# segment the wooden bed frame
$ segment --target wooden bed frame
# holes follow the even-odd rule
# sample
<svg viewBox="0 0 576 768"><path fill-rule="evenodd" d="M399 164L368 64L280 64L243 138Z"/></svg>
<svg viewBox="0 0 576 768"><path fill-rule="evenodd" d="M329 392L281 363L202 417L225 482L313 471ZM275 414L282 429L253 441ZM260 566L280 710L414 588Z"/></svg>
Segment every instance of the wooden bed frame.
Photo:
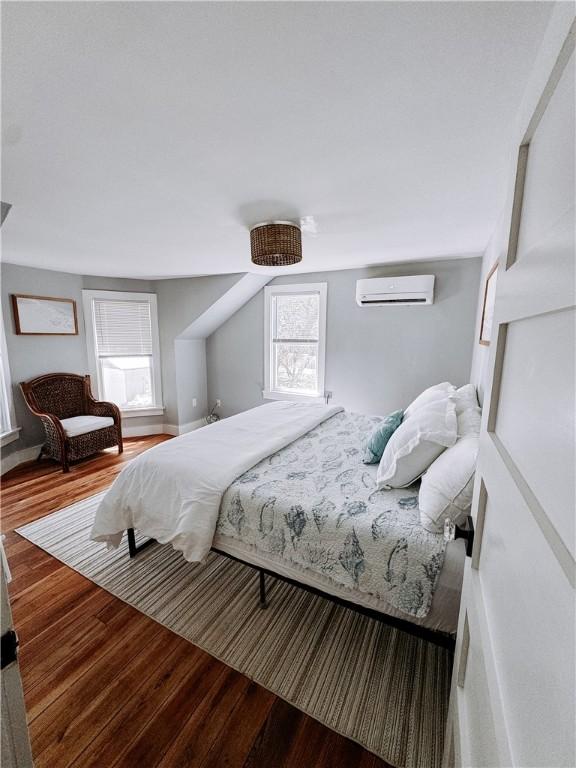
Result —
<svg viewBox="0 0 576 768"><path fill-rule="evenodd" d="M266 575L326 599L336 604L402 631L453 651L455 647L455 636L447 633L416 625L407 620L400 619L360 605L336 596L331 595L321 590L281 575L271 570L254 565L218 549L212 546L211 551L247 566L259 572L259 589L260 605L263 609L267 607L266 592ZM137 545L133 528L127 528L129 555L132 559L145 549L157 542L153 539L148 539ZM473 527L467 530L456 526L455 538L465 538L467 543L466 552L470 556L473 539ZM467 524L471 526L471 517Z"/></svg>

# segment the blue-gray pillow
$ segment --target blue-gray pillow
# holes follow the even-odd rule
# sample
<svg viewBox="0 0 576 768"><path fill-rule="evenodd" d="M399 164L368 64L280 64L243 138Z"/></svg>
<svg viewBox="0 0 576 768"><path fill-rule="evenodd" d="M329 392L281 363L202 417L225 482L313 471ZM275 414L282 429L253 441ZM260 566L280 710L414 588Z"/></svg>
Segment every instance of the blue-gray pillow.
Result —
<svg viewBox="0 0 576 768"><path fill-rule="evenodd" d="M390 414L379 424L374 428L370 436L363 445L363 463L368 464L372 464L379 463L382 457L385 448L392 435L402 422L403 416L403 411L399 410Z"/></svg>

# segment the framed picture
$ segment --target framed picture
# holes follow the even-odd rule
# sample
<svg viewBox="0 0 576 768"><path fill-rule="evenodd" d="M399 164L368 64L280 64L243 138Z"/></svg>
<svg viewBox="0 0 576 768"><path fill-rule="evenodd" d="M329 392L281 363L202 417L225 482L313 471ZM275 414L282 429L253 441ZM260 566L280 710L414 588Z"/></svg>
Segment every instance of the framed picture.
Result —
<svg viewBox="0 0 576 768"><path fill-rule="evenodd" d="M78 335L76 302L71 299L12 294L11 297L16 333L20 335Z"/></svg>
<svg viewBox="0 0 576 768"><path fill-rule="evenodd" d="M493 318L496 288L496 280L498 263L496 262L490 271L486 279L483 304L479 343L488 346L491 340Z"/></svg>

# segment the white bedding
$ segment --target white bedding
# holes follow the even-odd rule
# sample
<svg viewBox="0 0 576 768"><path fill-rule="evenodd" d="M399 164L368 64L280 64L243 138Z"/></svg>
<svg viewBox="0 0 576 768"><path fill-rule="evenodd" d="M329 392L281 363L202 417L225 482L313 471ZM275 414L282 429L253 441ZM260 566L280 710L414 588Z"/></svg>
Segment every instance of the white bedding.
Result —
<svg viewBox="0 0 576 768"><path fill-rule="evenodd" d="M162 543L169 543L190 562L203 562L212 546L222 495L233 481L263 459L278 451L342 410L342 408L293 402L277 401L245 412L161 444L147 451L128 464L119 475L100 503L90 537L117 548L126 529L135 528Z"/></svg>

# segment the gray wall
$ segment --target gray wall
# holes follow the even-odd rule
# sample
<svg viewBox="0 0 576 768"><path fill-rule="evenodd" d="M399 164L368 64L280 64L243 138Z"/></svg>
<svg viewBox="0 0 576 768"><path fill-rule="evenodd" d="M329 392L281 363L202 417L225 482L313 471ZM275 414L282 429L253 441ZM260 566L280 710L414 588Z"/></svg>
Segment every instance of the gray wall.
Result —
<svg viewBox="0 0 576 768"><path fill-rule="evenodd" d="M196 319L236 282L240 279L241 274L159 280L154 285L158 298L159 331L162 360L162 383L166 423L175 425L188 423L206 415L206 401L205 384L201 386L202 392L197 392L193 389L197 379L195 368L196 363L203 366L203 351L196 357L198 345L188 345L189 358L186 357L186 345L179 345L178 355L176 351L176 341L192 322ZM197 407L192 406L193 397L197 398Z"/></svg>
<svg viewBox="0 0 576 768"><path fill-rule="evenodd" d="M88 373L88 367L82 301L82 288L133 291L153 291L153 283L148 281L110 278L86 277L48 270L42 270L4 263L1 266L1 297L17 426L21 427L20 438L4 447L1 452L5 455L43 442L43 430L40 421L29 412L20 392L19 383L44 373L60 371L82 374ZM77 336L28 336L16 335L9 296L14 293L48 296L75 299L77 306L79 332ZM144 419L130 419L130 426L138 426L148 422Z"/></svg>
<svg viewBox="0 0 576 768"><path fill-rule="evenodd" d="M237 274L155 281L86 276L3 263L1 267L1 296L16 414L16 425L21 427L20 438L1 449L4 456L43 442L42 424L27 409L18 386L20 382L48 372L63 371L83 374L88 372L88 367L82 299L82 289L156 292L158 297L159 330L164 404L166 408L164 417L135 417L125 420L125 425L133 428L150 426L162 422L178 426L204 417L207 407L204 342L180 341L178 336L242 276ZM12 292L74 299L77 304L79 332L77 336L64 337L16 336L9 297ZM191 405L194 397L198 401L196 406Z"/></svg>
<svg viewBox="0 0 576 768"><path fill-rule="evenodd" d="M333 392L333 402L359 412L382 414L404 406L426 387L447 379L459 386L469 381L481 265L481 259L476 258L290 276L276 279L272 283L328 282L327 312L326 389ZM263 335L264 291L260 292L209 338L207 346L208 400L222 399L221 414L226 416L263 403ZM436 274L436 300L432 306L384 307L358 307L355 301L356 279L401 274Z"/></svg>
<svg viewBox="0 0 576 768"><path fill-rule="evenodd" d="M176 339L174 343L175 349L175 365L176 390L178 409L178 427L186 429L186 425L196 421L207 414L208 410L207 395L206 346L204 339L195 340L191 339Z"/></svg>

